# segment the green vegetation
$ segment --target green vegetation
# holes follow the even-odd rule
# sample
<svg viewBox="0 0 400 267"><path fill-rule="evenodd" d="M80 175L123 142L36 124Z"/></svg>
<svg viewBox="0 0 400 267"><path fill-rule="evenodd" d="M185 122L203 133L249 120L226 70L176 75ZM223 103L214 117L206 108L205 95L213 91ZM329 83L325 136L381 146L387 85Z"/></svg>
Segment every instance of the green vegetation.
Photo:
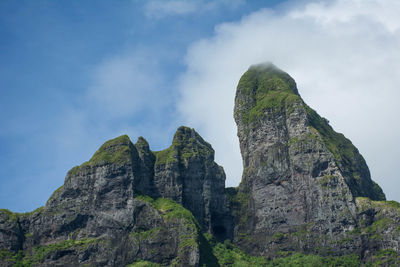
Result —
<svg viewBox="0 0 400 267"><path fill-rule="evenodd" d="M3 216L7 217L8 222L17 222L18 218L20 214L19 213L15 213L7 209L0 209L0 215Z"/></svg>
<svg viewBox="0 0 400 267"><path fill-rule="evenodd" d="M272 260L268 260L263 257L252 256L244 252L227 240L223 243L218 243L209 235L205 234L208 241L211 244L213 253L217 258L219 266L226 267L262 267L260 266L267 267L277 266L288 267L296 267L300 266L307 267L318 267L322 266L339 267L343 266L344 267L361 266L361 263L357 255L333 256L327 256L327 257L316 255L309 255L284 251L281 253L281 257Z"/></svg>
<svg viewBox="0 0 400 267"><path fill-rule="evenodd" d="M332 256L325 257L317 255L307 255L299 253L295 253L295 254L285 257L275 259L271 261L266 265L262 265L269 267L269 266L284 267L318 267L322 266L333 267L337 267L341 266L346 267L357 267L362 265L357 255L350 255L334 257Z"/></svg>
<svg viewBox="0 0 400 267"><path fill-rule="evenodd" d="M135 145L137 148L148 147L149 147L149 145L147 141L144 137L140 136L137 141Z"/></svg>
<svg viewBox="0 0 400 267"><path fill-rule="evenodd" d="M286 73L280 70L271 64L264 64L260 65L251 66L242 76L239 82L238 87L242 94L248 96L252 95L259 90L261 93L270 90L286 90L290 89L294 93L298 95L295 81ZM274 78L279 78L279 80L274 80Z"/></svg>
<svg viewBox="0 0 400 267"><path fill-rule="evenodd" d="M366 197L357 197L356 200L357 205L360 212L364 211L370 208L374 208L378 210L378 211L383 210L392 210L396 212L400 212L400 203L399 203L395 201L375 201L370 199Z"/></svg>
<svg viewBox="0 0 400 267"><path fill-rule="evenodd" d="M33 215L33 214L42 212L44 209L44 207L42 206L30 212L20 213L13 212L7 209L0 209L0 216L4 216L4 215L8 218L8 222L16 222L21 218Z"/></svg>
<svg viewBox="0 0 400 267"><path fill-rule="evenodd" d="M153 200L150 202L154 208L161 212L161 213L163 217L164 218L168 220L177 219L183 219L189 222L193 225L197 225L197 222L192 213L179 204L170 199L163 198L160 198Z"/></svg>
<svg viewBox="0 0 400 267"><path fill-rule="evenodd" d="M156 151L152 152L156 155L156 160L155 165L166 164L170 163L174 163L178 162L178 151L171 145L170 147L164 150L160 151Z"/></svg>
<svg viewBox="0 0 400 267"><path fill-rule="evenodd" d="M316 139L319 139L319 135L318 135L316 130L315 129L311 129L311 132L303 134L304 135L299 136L295 136L291 138L288 142L289 145L302 145L309 142L315 142Z"/></svg>
<svg viewBox="0 0 400 267"><path fill-rule="evenodd" d="M132 145L130 140L127 135L124 135L108 141L101 146L95 153L89 161L85 162L79 166L74 167L68 171L68 175L72 176L77 175L82 167L86 166L90 166L109 163L117 164L121 164L127 162L131 157L131 150L130 146Z"/></svg>
<svg viewBox="0 0 400 267"><path fill-rule="evenodd" d="M160 233L161 229L161 227L156 227L145 231L141 231L133 232L130 234L132 237L138 238L141 240L148 240L155 237L156 236Z"/></svg>
<svg viewBox="0 0 400 267"><path fill-rule="evenodd" d="M265 110L281 111L291 113L293 110L294 103L303 102L298 94L295 82L288 74L283 72L272 65L269 65L251 67L241 78L239 82L238 89L239 95L247 100L239 102L240 115L243 122L249 124L256 122L258 118L264 115Z"/></svg>
<svg viewBox="0 0 400 267"><path fill-rule="evenodd" d="M45 257L54 252L59 251L63 251L73 249L85 250L90 244L95 243L100 241L95 238L86 238L88 239L74 240L66 240L56 243L49 244L44 246L40 245L33 247L33 248L30 254L24 254L23 251L19 251L16 253L6 250L0 250L0 259L4 261L12 264L12 266L25 266L27 267L40 264Z"/></svg>
<svg viewBox="0 0 400 267"><path fill-rule="evenodd" d="M111 140L110 140L105 143L97 150L89 161L85 162L79 166L73 167L68 173L68 175L76 175L80 171L81 167L97 165L110 163L115 164L122 164L128 161L131 157L131 147L132 143L127 135L123 135Z"/></svg>
<svg viewBox="0 0 400 267"><path fill-rule="evenodd" d="M329 124L327 120L321 117L303 102L298 94L295 82L288 74L283 72L272 65L264 65L252 66L241 78L238 85L238 91L236 99L235 117L241 119L244 124L253 125L258 122L260 118L269 114L273 115L277 112L280 114L290 114L298 103L305 107L310 125L318 132L327 148L333 155L335 160L347 179L346 180L354 196L366 196L376 200L385 200L384 194L381 188L370 179L368 168L363 158L351 142L341 134L335 132ZM289 141L293 143L304 141L294 139ZM249 130L248 126L244 132Z"/></svg>
<svg viewBox="0 0 400 267"><path fill-rule="evenodd" d="M93 243L98 242L98 240L94 238L89 238L91 239L71 240L65 240L58 243L49 244L44 246L39 245L33 248L33 252L31 256L23 259L28 263L28 267L31 264L35 264L39 263L49 254L56 251L60 251L67 250L73 248L82 250L86 249L89 245Z"/></svg>
<svg viewBox="0 0 400 267"><path fill-rule="evenodd" d="M124 135L108 141L99 148L92 157L89 162L89 164L112 163L116 163L116 164L125 162L130 158L131 154L131 148L130 150L131 141L127 135Z"/></svg>
<svg viewBox="0 0 400 267"><path fill-rule="evenodd" d="M253 123L259 118L263 116L265 110L269 109L280 110L284 108L292 108L292 106L296 101L300 101L300 96L295 95L291 92L273 91L269 91L263 94L258 94L256 100L255 105L251 108L249 110L246 114L243 114L243 119L246 124ZM279 78L276 79L279 80Z"/></svg>
<svg viewBox="0 0 400 267"><path fill-rule="evenodd" d="M376 221L371 225L365 228L364 231L369 234L369 238L375 240L382 240L383 238L382 234L381 233L390 225L392 225L396 223L391 219L385 217Z"/></svg>
<svg viewBox="0 0 400 267"><path fill-rule="evenodd" d="M332 175L324 175L319 181L318 179L318 183L323 187L328 187L331 181L335 179L337 179L337 177Z"/></svg>
<svg viewBox="0 0 400 267"><path fill-rule="evenodd" d="M161 265L147 261L146 261L141 260L137 261L133 263L126 266L127 267L160 267Z"/></svg>
<svg viewBox="0 0 400 267"><path fill-rule="evenodd" d="M178 162L180 158L183 161L193 157L206 157L214 152L210 144L206 142L201 138L199 134L192 129L187 127L180 126L174 136L171 146L165 150L152 152L156 155L156 161L155 165L174 163Z"/></svg>
<svg viewBox="0 0 400 267"><path fill-rule="evenodd" d="M59 193L60 193L63 188L63 185L61 186L54 191L48 200L48 201L52 199Z"/></svg>
<svg viewBox="0 0 400 267"><path fill-rule="evenodd" d="M394 235L398 229L400 229L395 221L387 216L386 213L388 211L400 214L400 204L395 201L373 201L368 198L364 197L357 197L356 200L358 211L360 213L370 209L374 209L377 214L375 220L372 224L367 226L362 220L361 224L362 228L361 231L366 234L368 234L369 238L373 240L379 240L383 239L383 234L385 230L389 228L396 229Z"/></svg>
<svg viewBox="0 0 400 267"><path fill-rule="evenodd" d="M335 160L345 175L350 178L347 182L354 196L366 196L376 200L385 200L385 196L381 188L377 184L370 180L368 168L363 157L360 154L356 147L342 134L334 131L327 120L321 117L312 109L306 105L305 106L310 125L321 135L325 145L335 158ZM362 173L364 177L360 177Z"/></svg>
<svg viewBox="0 0 400 267"><path fill-rule="evenodd" d="M233 266L237 267L242 266L255 267L262 266L266 266L267 260L262 257L251 256L241 250L235 246L228 240L223 243L213 243L213 253L217 258L220 266Z"/></svg>
<svg viewBox="0 0 400 267"><path fill-rule="evenodd" d="M164 220L168 222L172 222L171 227L175 227L174 222L178 221L184 224L185 231L180 233L179 237L178 251L178 255L173 261L172 265L177 264L182 260L182 258L195 248L199 246L200 241L201 237L200 226L196 220L192 213L179 204L170 199L162 198L153 199L148 196L140 195L136 196L137 201L138 200L144 201L152 205L152 207L160 213ZM132 234L132 237L137 237L141 240L148 240L148 239L156 236L162 228L154 228L146 231L138 232Z"/></svg>
<svg viewBox="0 0 400 267"><path fill-rule="evenodd" d="M365 266L368 267L390 266L400 266L400 256L395 250L391 249L383 249L385 250L381 250L374 255L372 261L367 263Z"/></svg>

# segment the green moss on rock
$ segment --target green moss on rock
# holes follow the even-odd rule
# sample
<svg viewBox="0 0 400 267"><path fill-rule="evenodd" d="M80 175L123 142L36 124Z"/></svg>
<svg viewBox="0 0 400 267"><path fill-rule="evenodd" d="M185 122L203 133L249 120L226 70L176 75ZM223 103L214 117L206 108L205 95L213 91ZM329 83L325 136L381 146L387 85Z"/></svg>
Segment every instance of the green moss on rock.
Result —
<svg viewBox="0 0 400 267"><path fill-rule="evenodd" d="M54 191L50 197L48 201L52 199L58 194L62 191L63 187L63 185L61 186Z"/></svg>
<svg viewBox="0 0 400 267"><path fill-rule="evenodd" d="M140 261L137 261L133 263L126 266L127 267L160 267L161 265L147 261L142 260L138 260Z"/></svg>
<svg viewBox="0 0 400 267"><path fill-rule="evenodd" d="M389 266L400 266L400 256L395 250L391 249L383 249L375 253L373 257L372 262L369 262L365 265L368 267Z"/></svg>
<svg viewBox="0 0 400 267"><path fill-rule="evenodd" d="M228 240L223 243L215 243L213 247L213 251L218 260L219 266L240 266L257 267L266 266L267 261L264 257L251 256L238 248L234 245Z"/></svg>
<svg viewBox="0 0 400 267"><path fill-rule="evenodd" d="M127 135L124 135L108 141L99 148L92 157L89 162L89 164L94 164L109 163L120 164L130 160L131 154L130 152L131 150L130 146L132 145L130 140Z"/></svg>
<svg viewBox="0 0 400 267"><path fill-rule="evenodd" d="M0 209L0 216L7 218L8 221L10 222L14 222L16 223L21 218L30 216L34 214L43 212L44 208L43 206L34 210L34 211L22 213L13 212L7 209Z"/></svg>
<svg viewBox="0 0 400 267"><path fill-rule="evenodd" d="M366 197L357 197L356 200L357 206L359 210L359 212L362 212L368 209L373 208L378 210L382 210L387 209L400 213L400 203L399 203L395 201L375 201L370 199Z"/></svg>
<svg viewBox="0 0 400 267"><path fill-rule="evenodd" d="M57 243L53 243L45 245L38 245L32 248L32 251L28 254L24 254L23 251L19 251L16 253L10 251L4 250L0 250L0 259L6 262L12 263L12 266L37 266L50 254L55 252L59 252L72 249L84 250L91 244L99 242L99 239L95 238L85 238L87 239L73 240L65 240Z"/></svg>
<svg viewBox="0 0 400 267"><path fill-rule="evenodd" d="M214 155L214 151L209 143L208 143L193 129L184 126L180 126L174 136L171 146L165 150L153 152L156 157L155 165L162 165L172 163L184 162L192 158L203 158Z"/></svg>
<svg viewBox="0 0 400 267"><path fill-rule="evenodd" d="M104 143L94 154L89 161L85 162L78 166L73 167L72 169L68 171L68 176L73 176L78 174L82 167L109 164L123 164L127 162L131 159L132 155L132 149L133 145L130 140L130 139L127 135L123 135L116 138L110 140Z"/></svg>
<svg viewBox="0 0 400 267"><path fill-rule="evenodd" d="M311 127L318 131L321 136L324 143L327 148L332 154L336 162L346 178L346 182L349 186L352 193L355 197L362 196L368 197L374 200L385 200L385 196L381 188L376 183L371 180L369 170L364 159L359 152L357 148L353 145L351 141L342 134L334 131L327 120L318 115L315 111L306 105L305 106L308 119Z"/></svg>
<svg viewBox="0 0 400 267"><path fill-rule="evenodd" d="M347 267L357 267L362 265L357 255L333 256L324 257L317 255L309 255L298 253L296 253L289 256L284 257L275 259L269 262L265 266L269 267L275 266L279 267L298 266L326 266Z"/></svg>
<svg viewBox="0 0 400 267"><path fill-rule="evenodd" d="M139 195L134 198L140 200L150 203L156 210L160 212L164 219L169 220L180 219L184 219L190 226L195 228L198 227L198 223L192 213L181 205L170 199L164 198L160 198L154 199L148 196L143 195Z"/></svg>
<svg viewBox="0 0 400 267"><path fill-rule="evenodd" d="M241 78L238 85L238 95L236 100L239 104L240 108L236 112L235 116L239 116L245 124L252 124L265 114L265 110L279 111L280 112L293 111L293 105L296 103L303 103L298 93L295 81L286 73L280 70L271 64L262 64L260 65L251 66L249 69Z"/></svg>

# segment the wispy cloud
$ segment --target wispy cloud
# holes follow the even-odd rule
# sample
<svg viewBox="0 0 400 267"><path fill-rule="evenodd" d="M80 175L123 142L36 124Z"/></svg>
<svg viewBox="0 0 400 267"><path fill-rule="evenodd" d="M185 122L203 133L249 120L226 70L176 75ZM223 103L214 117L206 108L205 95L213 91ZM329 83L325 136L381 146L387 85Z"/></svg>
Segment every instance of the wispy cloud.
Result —
<svg viewBox="0 0 400 267"><path fill-rule="evenodd" d="M161 92L161 86L163 79L159 66L159 61L153 56L151 51L147 51L142 49L138 49L133 52L122 53L106 59L97 66L93 72L92 79L92 84L88 90L85 101L92 107L109 118L122 117L128 117L147 107L150 102L155 106L161 108L166 103L162 101L159 95Z"/></svg>
<svg viewBox="0 0 400 267"><path fill-rule="evenodd" d="M180 88L182 99L179 108L182 115L188 123L198 128L213 145L216 150L216 158L224 167L228 177L227 185L237 185L241 176L241 160L233 115L233 107L235 90L238 80L250 65L265 61L271 61L294 77L298 84L299 90L305 100L321 114L329 119L336 130L345 134L352 140L366 158L375 179L382 184L389 198L398 198L396 190L400 185L398 180L397 165L393 160L400 148L397 140L400 133L400 126L394 120L394 114L400 114L400 106L396 103L400 96L398 88L400 81L400 37L399 30L400 19L396 14L400 13L399 1L380 1L339 0L289 6L278 13L267 9L252 14L235 23L228 23L217 26L214 37L196 42L190 48L186 58L187 71L181 78L182 82Z"/></svg>
<svg viewBox="0 0 400 267"><path fill-rule="evenodd" d="M227 8L236 8L245 2L242 0L217 0L213 1L205 0L150 0L145 5L145 13L147 17L158 19L165 17L171 16L182 15L186 15L194 13L202 13L208 11L215 10L222 7Z"/></svg>

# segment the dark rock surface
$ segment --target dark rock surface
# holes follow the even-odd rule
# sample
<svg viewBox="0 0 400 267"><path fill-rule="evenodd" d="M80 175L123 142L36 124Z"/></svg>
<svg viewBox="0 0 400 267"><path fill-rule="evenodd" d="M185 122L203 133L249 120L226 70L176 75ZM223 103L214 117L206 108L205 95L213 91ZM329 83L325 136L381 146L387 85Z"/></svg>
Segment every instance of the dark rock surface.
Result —
<svg viewBox="0 0 400 267"><path fill-rule="evenodd" d="M177 131L175 135L171 146L165 150L161 151L155 152L156 158L155 166L154 170L155 174L155 185L158 195L165 198L170 198L181 204L186 208L191 211L204 230L214 234L218 239L223 240L227 238L232 238L233 225L232 224L232 219L229 213L224 192L225 186L225 174L222 167L218 166L214 161L214 151L211 146L201 138L201 136L192 129L185 127L180 127Z"/></svg>
<svg viewBox="0 0 400 267"><path fill-rule="evenodd" d="M230 235L232 221L227 208L224 192L225 176L223 169L214 162L214 150L192 129L180 127L175 135L173 143L168 150L152 153L146 140L140 137L134 146L127 135L105 142L89 161L70 170L65 179L64 185L55 191L44 207L32 213L18 214L5 210L0 211L0 234L1 266L9 266L23 258L24 265L43 266L77 266L87 264L91 266L123 266L140 259L167 265L182 266L198 266L200 258L199 240L203 232L217 232L224 237ZM170 198L177 202L170 201L164 198ZM182 205L191 211L184 209Z"/></svg>
<svg viewBox="0 0 400 267"><path fill-rule="evenodd" d="M236 188L225 188L225 172L214 161L214 150L195 130L181 126L175 134L171 146L163 151L151 151L148 142L141 136L134 145L126 134L103 144L89 161L70 170L63 185L52 194L45 206L28 213L14 213L8 210L0 210L0 266L128 266L144 266L148 264L166 266L266 266L268 259L291 255L296 262L299 258L315 260L336 266L357 266L363 261L376 266L400 266L400 204L394 201L387 201L380 187L371 180L370 173L364 159L348 139L333 130L327 121L304 103L299 94L295 81L286 73L269 63L250 67L238 84L234 111L244 168L241 184ZM304 257L297 252L330 257Z"/></svg>
<svg viewBox="0 0 400 267"><path fill-rule="evenodd" d="M349 140L333 130L326 119L322 118L313 110L305 104L299 95L295 81L286 73L269 63L250 67L240 80L237 89L234 114L238 129L238 133L244 168L242 181L238 189L228 191L236 221L235 234L235 242L245 250L254 254L269 256L275 256L282 251L297 251L327 255L340 255L352 253L364 254L365 240L356 234L360 227L360 220L355 197L367 197L374 200L385 200L385 196L379 186L371 180L369 170L363 158ZM376 246L375 249L388 248L387 246ZM399 252L398 248L388 246ZM399 242L399 234L395 238Z"/></svg>

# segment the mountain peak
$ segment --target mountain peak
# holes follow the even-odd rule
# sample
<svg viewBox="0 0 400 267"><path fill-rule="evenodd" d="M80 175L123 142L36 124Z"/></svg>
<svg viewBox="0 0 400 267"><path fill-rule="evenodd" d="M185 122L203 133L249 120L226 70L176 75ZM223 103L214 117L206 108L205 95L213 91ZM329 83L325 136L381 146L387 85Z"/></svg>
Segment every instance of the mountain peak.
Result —
<svg viewBox="0 0 400 267"><path fill-rule="evenodd" d="M241 218L248 218L245 224L238 225L238 235L246 234L252 236L250 245L246 240L238 240L242 247L249 249L256 246L260 254L267 253L273 256L280 246L287 247L295 243L294 237L289 235L281 244L274 243L272 236L278 233L284 234L304 229L315 235L314 244L308 244L309 248L317 246L347 254L346 248L335 245L326 245L327 240L344 239L347 231L357 227L355 197L368 197L374 200L384 200L385 196L379 186L371 180L370 173L364 159L350 141L341 134L334 131L327 121L304 103L299 94L295 82L288 74L271 64L263 64L250 67L240 80L237 89L235 101L235 118L238 128L238 134L243 161L244 170L239 193L249 196L247 204L239 212ZM253 243L259 235L267 236L270 242ZM330 211L334 205L335 212Z"/></svg>
<svg viewBox="0 0 400 267"><path fill-rule="evenodd" d="M265 111L268 110L279 111L297 102L301 101L295 81L290 75L276 67L271 63L252 65L242 76L238 84L235 102L235 120L239 120L248 124L256 123L266 114Z"/></svg>
<svg viewBox="0 0 400 267"><path fill-rule="evenodd" d="M239 188L225 188L225 172L214 160L214 149L194 129L183 126L178 128L169 147L161 151L151 151L148 142L141 136L134 145L126 134L108 141L97 150L89 161L70 170L63 185L52 194L45 206L29 213L19 214L0 209L0 266L7 266L182 266L246 266L309 265L311 260L314 265L357 266L365 264L400 266L399 247L400 203L386 200L381 188L371 180L369 169L360 153L344 135L334 131L326 119L322 118L300 98L294 79L271 63L252 65L239 81L235 102L235 115L244 170ZM293 253L286 259L268 260Z"/></svg>

